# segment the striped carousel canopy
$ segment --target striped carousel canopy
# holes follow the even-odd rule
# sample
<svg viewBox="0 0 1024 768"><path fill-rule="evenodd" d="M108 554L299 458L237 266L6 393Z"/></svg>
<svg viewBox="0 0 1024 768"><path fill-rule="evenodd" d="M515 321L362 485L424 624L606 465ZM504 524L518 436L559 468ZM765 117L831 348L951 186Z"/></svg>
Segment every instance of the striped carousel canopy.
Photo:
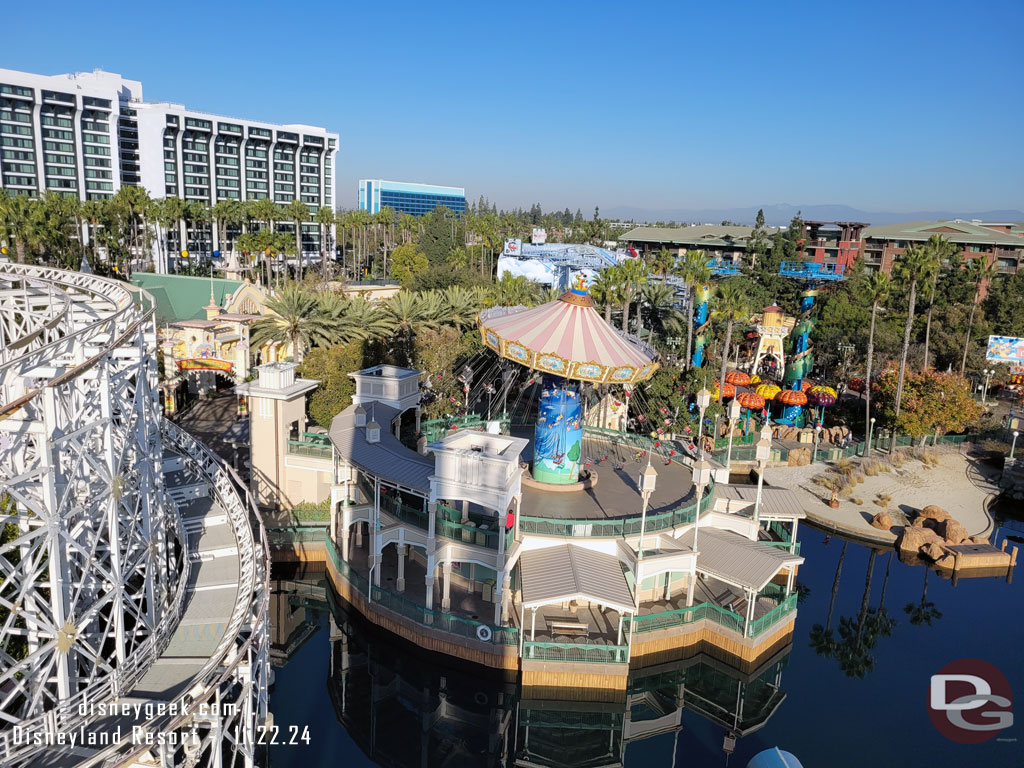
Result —
<svg viewBox="0 0 1024 768"><path fill-rule="evenodd" d="M537 307L494 308L481 312L477 322L485 345L503 357L533 369L570 379L595 383L633 384L650 378L659 366L654 350L617 332L597 312L588 293L578 287L565 292L559 299Z"/></svg>

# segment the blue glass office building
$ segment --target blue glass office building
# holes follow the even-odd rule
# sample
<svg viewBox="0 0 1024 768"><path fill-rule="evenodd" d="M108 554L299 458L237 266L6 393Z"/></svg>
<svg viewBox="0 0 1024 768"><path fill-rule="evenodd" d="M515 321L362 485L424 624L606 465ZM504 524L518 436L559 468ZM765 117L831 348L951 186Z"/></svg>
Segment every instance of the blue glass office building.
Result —
<svg viewBox="0 0 1024 768"><path fill-rule="evenodd" d="M389 207L400 213L407 213L417 216L427 213L439 206L444 206L457 213L466 213L466 201L464 188L449 187L424 184L397 182L382 180L359 180L358 207L371 213L377 213L384 207Z"/></svg>

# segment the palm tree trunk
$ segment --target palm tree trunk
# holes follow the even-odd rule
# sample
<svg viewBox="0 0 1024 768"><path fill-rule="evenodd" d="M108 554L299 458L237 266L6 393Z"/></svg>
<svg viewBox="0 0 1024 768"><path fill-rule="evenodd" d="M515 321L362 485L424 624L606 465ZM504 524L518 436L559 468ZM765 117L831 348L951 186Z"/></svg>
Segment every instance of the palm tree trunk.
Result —
<svg viewBox="0 0 1024 768"><path fill-rule="evenodd" d="M864 591L860 610L858 614L856 638L856 646L860 646L869 603L874 564L877 556L877 552L873 547L870 552Z"/></svg>
<svg viewBox="0 0 1024 768"><path fill-rule="evenodd" d="M612 311L612 304L609 300L604 305L604 319L606 323L610 325L612 321L611 319Z"/></svg>
<svg viewBox="0 0 1024 768"><path fill-rule="evenodd" d="M693 338L694 322L692 302L692 298L689 306L687 314L687 341L685 367L688 370L692 365L692 342ZM692 289L690 295L692 296Z"/></svg>
<svg viewBox="0 0 1024 768"><path fill-rule="evenodd" d="M977 289L970 313L961 366L960 375L964 376L968 354L974 315L978 300L978 296L980 292L980 287Z"/></svg>
<svg viewBox="0 0 1024 768"><path fill-rule="evenodd" d="M628 333L628 328L629 312L631 304L631 300L626 300L623 304L622 318L621 323L621 329L623 333Z"/></svg>
<svg viewBox="0 0 1024 768"><path fill-rule="evenodd" d="M731 335L733 324L731 318L727 323L726 333L722 353L722 360L720 374L718 396L718 402L721 403L724 391L726 370L728 361L729 347L731 340Z"/></svg>
<svg viewBox="0 0 1024 768"><path fill-rule="evenodd" d="M922 370L928 370L930 334L930 329L934 305L934 300L936 287L936 283L933 282L930 295L926 324L926 332L924 346L924 353Z"/></svg>
<svg viewBox="0 0 1024 768"><path fill-rule="evenodd" d="M898 378L895 402L895 417L899 417L908 354L916 300L916 280L911 282L909 299L908 316L905 328ZM893 429L893 439L890 445L890 453L894 452L895 442L895 423Z"/></svg>
<svg viewBox="0 0 1024 768"><path fill-rule="evenodd" d="M841 572L848 544L848 541L844 541L843 548L838 562L831 593L831 597L826 622L826 630L830 629L831 620L836 599L840 583Z"/></svg>
<svg viewBox="0 0 1024 768"><path fill-rule="evenodd" d="M866 367L865 390L865 441L870 431L871 403L871 382L873 355L873 342L875 329L878 301L872 303L871 321L870 325ZM870 446L866 444L864 456L868 456L870 451Z"/></svg>

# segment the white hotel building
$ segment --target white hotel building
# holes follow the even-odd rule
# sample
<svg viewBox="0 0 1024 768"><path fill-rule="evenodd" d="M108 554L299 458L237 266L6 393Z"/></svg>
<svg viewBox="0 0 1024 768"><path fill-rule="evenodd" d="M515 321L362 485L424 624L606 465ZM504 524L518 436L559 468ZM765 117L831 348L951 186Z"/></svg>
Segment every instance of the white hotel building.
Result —
<svg viewBox="0 0 1024 768"><path fill-rule="evenodd" d="M143 186L153 198L174 196L211 205L221 199L246 200L269 198L282 205L298 198L314 209L323 206L334 208L335 163L340 136L322 128L300 124L283 125L225 117L190 110L180 104L144 101L141 82L103 71L45 76L0 68L0 188L33 196L51 190L86 200L110 197L123 185Z"/></svg>

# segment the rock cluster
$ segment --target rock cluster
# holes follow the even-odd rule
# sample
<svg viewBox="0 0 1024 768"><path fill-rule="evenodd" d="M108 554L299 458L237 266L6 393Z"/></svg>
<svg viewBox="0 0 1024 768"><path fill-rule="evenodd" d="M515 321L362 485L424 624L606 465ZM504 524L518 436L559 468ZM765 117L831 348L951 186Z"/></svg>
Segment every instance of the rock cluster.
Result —
<svg viewBox="0 0 1024 768"><path fill-rule="evenodd" d="M897 545L902 555L918 556L936 563L939 567L952 568L954 564L954 557L949 547L967 543L989 543L986 537L971 537L963 526L944 509L936 505L929 505L918 512L911 525L904 527ZM871 523L875 528L881 528L882 516L889 517L884 513L879 513Z"/></svg>
<svg viewBox="0 0 1024 768"><path fill-rule="evenodd" d="M1013 460L1006 459L999 483L1000 490L1003 495L1013 499L1024 500L1024 460L1017 458Z"/></svg>
<svg viewBox="0 0 1024 768"><path fill-rule="evenodd" d="M788 456L788 466L805 466L810 464L812 456L810 449L805 448L789 449Z"/></svg>
<svg viewBox="0 0 1024 768"><path fill-rule="evenodd" d="M822 429L821 438L822 445L839 445L843 438L851 432L847 426L833 426ZM778 426L773 429L773 436L778 439L799 441L801 433L805 433L814 434L814 429L807 427L803 428L799 428L792 426Z"/></svg>
<svg viewBox="0 0 1024 768"><path fill-rule="evenodd" d="M878 529L888 531L893 527L893 520L890 514L884 511L875 514L870 523L870 525Z"/></svg>

